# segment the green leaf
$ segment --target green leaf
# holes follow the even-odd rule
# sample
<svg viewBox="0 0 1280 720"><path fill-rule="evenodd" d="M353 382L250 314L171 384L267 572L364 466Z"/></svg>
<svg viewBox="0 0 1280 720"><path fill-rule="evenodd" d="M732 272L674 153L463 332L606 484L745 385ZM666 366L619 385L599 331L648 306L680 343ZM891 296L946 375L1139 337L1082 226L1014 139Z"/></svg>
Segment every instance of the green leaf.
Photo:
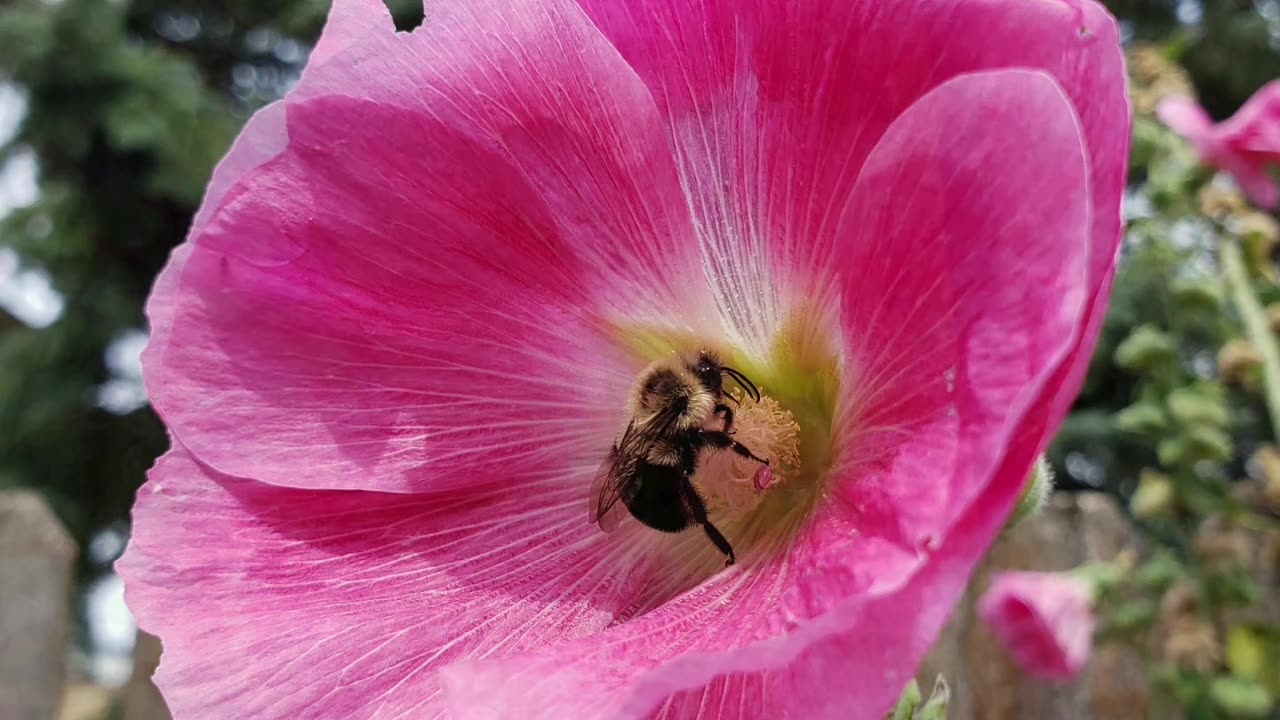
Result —
<svg viewBox="0 0 1280 720"><path fill-rule="evenodd" d="M1149 591L1161 592L1171 586L1186 574L1186 570L1173 554L1167 551L1159 553L1136 569L1133 576L1134 582L1140 587Z"/></svg>
<svg viewBox="0 0 1280 720"><path fill-rule="evenodd" d="M891 715L892 720L913 720L916 711L924 700L917 681L913 678L904 690L902 695Z"/></svg>
<svg viewBox="0 0 1280 720"><path fill-rule="evenodd" d="M1210 688L1210 695L1215 705L1231 717L1245 719L1266 718L1274 703L1272 696L1263 686L1249 679L1233 675L1223 675L1213 679Z"/></svg>
<svg viewBox="0 0 1280 720"><path fill-rule="evenodd" d="M1225 658L1227 666L1234 674L1257 682L1267 689L1273 697L1280 697L1280 629L1258 625L1237 625L1228 630L1225 646Z"/></svg>
<svg viewBox="0 0 1280 720"><path fill-rule="evenodd" d="M914 679L909 683L889 717L893 720L946 720L950 696L950 689L943 676L939 675L936 679L930 697L925 701L920 690L918 682Z"/></svg>
<svg viewBox="0 0 1280 720"><path fill-rule="evenodd" d="M1147 600L1139 599L1118 604L1105 615L1105 631L1109 633L1118 633L1123 634L1149 627L1154 623L1158 612L1155 604Z"/></svg>

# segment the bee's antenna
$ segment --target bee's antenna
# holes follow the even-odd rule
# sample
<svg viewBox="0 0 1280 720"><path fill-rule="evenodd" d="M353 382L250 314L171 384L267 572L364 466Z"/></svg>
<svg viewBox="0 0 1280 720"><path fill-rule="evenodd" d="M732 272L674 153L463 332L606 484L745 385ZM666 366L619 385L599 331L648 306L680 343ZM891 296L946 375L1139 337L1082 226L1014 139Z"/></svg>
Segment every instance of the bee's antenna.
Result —
<svg viewBox="0 0 1280 720"><path fill-rule="evenodd" d="M732 378L754 401L759 402L761 399L761 394L754 384L741 372L733 368L727 367L723 367L722 372Z"/></svg>

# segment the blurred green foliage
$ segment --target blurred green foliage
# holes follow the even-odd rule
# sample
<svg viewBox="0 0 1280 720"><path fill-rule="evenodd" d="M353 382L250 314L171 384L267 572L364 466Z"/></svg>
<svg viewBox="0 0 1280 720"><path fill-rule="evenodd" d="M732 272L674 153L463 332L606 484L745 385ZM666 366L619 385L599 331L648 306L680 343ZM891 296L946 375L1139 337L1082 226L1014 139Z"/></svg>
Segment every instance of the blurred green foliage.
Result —
<svg viewBox="0 0 1280 720"><path fill-rule="evenodd" d="M1280 351L1276 338L1280 320L1280 274L1275 261L1280 229L1275 217L1250 206L1227 177L1201 165L1191 146L1152 117L1153 101L1164 92L1193 89L1185 71L1172 60L1184 58L1188 46L1179 37L1160 45L1140 44L1129 52L1136 114L1131 184L1126 202L1127 226L1112 302L1086 388L1054 445L1052 457L1076 484L1112 493L1127 507L1145 542L1118 557L1098 605L1101 642L1130 642L1148 658L1155 717L1183 717L1199 720L1280 717L1275 671L1280 662L1280 449Z"/></svg>
<svg viewBox="0 0 1280 720"><path fill-rule="evenodd" d="M283 93L295 81L328 8L325 0L114 0L0 1L0 84L13 86L25 101L25 116L12 139L0 138L0 167L27 152L37 158L39 195L35 202L0 219L0 247L15 252L23 268L44 271L66 307L48 327L32 327L0 309L0 484L42 490L84 548L100 530L124 526L134 492L168 440L150 408L104 402L103 389L120 371L106 360L114 342L145 326L142 303L169 250L182 240L212 167L253 110ZM1253 617L1222 620L1270 591L1247 568L1204 551L1208 540L1275 521L1275 511L1241 491L1280 477L1280 453L1274 456L1276 413L1268 411L1265 383L1239 311L1239 292L1251 292L1262 306L1280 299L1272 254L1276 224L1221 190L1185 144L1141 112L1136 126L1129 231L1110 311L1084 393L1050 453L1061 485L1113 493L1131 508L1153 546L1107 602L1104 636L1129 637L1169 622L1170 593L1192 593L1197 626L1180 635L1193 645L1205 624L1217 655L1201 668L1159 649L1153 657L1156 678L1192 717L1253 717L1279 695L1280 630ZM1160 58L1177 58L1212 114L1229 116L1259 85L1280 76L1280 0L1110 0L1130 42L1156 43ZM1223 247L1237 251L1244 265L1246 288L1224 272ZM402 28L421 20L421 4L399 0L391 3ZM86 552L81 563L86 578L105 569L113 558Z"/></svg>

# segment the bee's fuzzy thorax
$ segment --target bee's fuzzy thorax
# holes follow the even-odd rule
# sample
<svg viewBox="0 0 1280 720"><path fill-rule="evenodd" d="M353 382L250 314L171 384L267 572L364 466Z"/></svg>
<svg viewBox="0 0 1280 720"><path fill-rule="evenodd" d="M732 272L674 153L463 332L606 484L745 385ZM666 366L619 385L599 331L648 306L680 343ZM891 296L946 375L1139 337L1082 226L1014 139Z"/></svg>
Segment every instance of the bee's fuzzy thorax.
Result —
<svg viewBox="0 0 1280 720"><path fill-rule="evenodd" d="M677 421L677 428L684 429L700 426L713 411L716 403L715 397L686 365L674 358L654 362L642 373L634 389L631 400L631 410L634 416L640 418L650 418L669 409L673 402L683 402L685 406Z"/></svg>

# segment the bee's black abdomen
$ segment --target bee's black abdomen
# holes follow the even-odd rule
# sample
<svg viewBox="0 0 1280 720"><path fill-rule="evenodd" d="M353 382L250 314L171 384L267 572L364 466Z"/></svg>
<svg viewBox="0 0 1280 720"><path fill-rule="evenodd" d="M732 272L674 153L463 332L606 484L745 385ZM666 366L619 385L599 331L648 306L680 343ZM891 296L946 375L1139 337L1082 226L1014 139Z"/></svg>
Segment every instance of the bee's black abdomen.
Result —
<svg viewBox="0 0 1280 720"><path fill-rule="evenodd" d="M679 532L689 527L694 522L682 490L683 475L679 469L641 461L636 469L637 481L630 486L630 491L623 499L632 515L642 523L654 529L665 532Z"/></svg>

